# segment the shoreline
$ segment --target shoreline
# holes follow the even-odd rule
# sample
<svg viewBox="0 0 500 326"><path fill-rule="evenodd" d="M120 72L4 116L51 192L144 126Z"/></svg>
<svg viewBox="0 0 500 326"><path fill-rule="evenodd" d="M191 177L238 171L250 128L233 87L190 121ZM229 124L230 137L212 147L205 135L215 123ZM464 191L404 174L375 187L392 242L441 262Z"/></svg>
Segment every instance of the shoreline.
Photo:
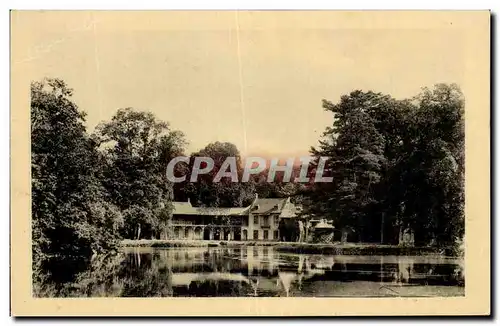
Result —
<svg viewBox="0 0 500 326"><path fill-rule="evenodd" d="M120 242L120 247L139 247L162 248L206 248L210 247L233 248L248 246L257 246L272 247L276 251L292 253L313 254L352 255L415 255L419 256L426 255L437 255L453 257L458 257L451 248L421 247L360 243L339 243L323 244L288 242L266 241L227 241L205 240L124 240Z"/></svg>

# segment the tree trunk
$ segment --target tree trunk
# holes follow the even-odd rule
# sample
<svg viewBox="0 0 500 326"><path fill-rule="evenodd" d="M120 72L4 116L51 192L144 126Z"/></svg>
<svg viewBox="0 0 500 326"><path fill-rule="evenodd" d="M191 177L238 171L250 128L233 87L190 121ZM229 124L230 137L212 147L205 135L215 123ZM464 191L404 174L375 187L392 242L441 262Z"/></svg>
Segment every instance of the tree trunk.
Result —
<svg viewBox="0 0 500 326"><path fill-rule="evenodd" d="M381 228L381 238L380 243L383 244L384 244L384 227L385 217L385 213L382 213Z"/></svg>
<svg viewBox="0 0 500 326"><path fill-rule="evenodd" d="M141 227L139 223L137 233L137 240L139 240L140 239Z"/></svg>

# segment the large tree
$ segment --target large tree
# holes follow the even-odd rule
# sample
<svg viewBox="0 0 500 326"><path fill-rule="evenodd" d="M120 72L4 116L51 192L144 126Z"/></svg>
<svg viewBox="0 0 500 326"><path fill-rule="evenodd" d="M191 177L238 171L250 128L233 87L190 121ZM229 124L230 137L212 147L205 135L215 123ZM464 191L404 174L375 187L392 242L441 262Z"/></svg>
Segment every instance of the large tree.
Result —
<svg viewBox="0 0 500 326"><path fill-rule="evenodd" d="M334 120L333 125L325 130L319 148L313 148L312 152L316 159L313 166L317 168L321 157L327 157L325 168L325 174L333 178L333 182L323 183L315 183L313 187L313 201L318 204L308 206L310 214L323 215L332 220L344 230L352 228L357 229L358 233L363 234L364 228L370 227L369 218L367 214L369 207L375 203L374 189L380 180L382 167L385 162L384 152L384 139L375 126L375 121L369 112L374 107L384 105L388 99L380 94L369 92L355 91L346 96L342 96L341 101L337 104L324 100L323 105L324 110L334 113Z"/></svg>
<svg viewBox="0 0 500 326"><path fill-rule="evenodd" d="M185 143L183 134L179 131L171 130L168 123L159 120L150 112L137 111L131 108L118 110L111 120L100 124L96 129L95 137L105 151L107 159L105 175L105 184L109 195L109 199L121 209L125 218L125 226L122 233L128 238L157 237L164 232L171 216L171 202L173 198L173 184L167 179L166 168L170 160L177 156L182 155Z"/></svg>
<svg viewBox="0 0 500 326"><path fill-rule="evenodd" d="M323 108L333 113L333 124L324 131L319 148L313 148L312 153L316 156L315 165L321 156L330 157L325 169L333 179L332 183L314 183L305 199L306 213L332 219L337 227L355 229L359 241L398 242L400 234L405 229L415 230L415 241L420 244L449 244L464 235L464 98L457 85L438 84L432 89L425 88L417 97L406 100L397 100L379 93L356 91L341 97L339 104L323 101Z"/></svg>
<svg viewBox="0 0 500 326"><path fill-rule="evenodd" d="M72 100L72 90L61 80L55 78L31 83L31 149L32 171L32 216L33 258L34 270L54 274L56 263L65 260L88 259L92 254L102 252L115 247L118 236L118 230L122 221L120 211L113 205L105 200L104 189L101 182L103 158L97 150L95 142L90 139L85 130L85 115ZM41 274L35 273L35 282Z"/></svg>
<svg viewBox="0 0 500 326"><path fill-rule="evenodd" d="M413 116L413 128L414 141L406 150L408 165L405 175L410 181L410 185L407 189L404 205L406 218L418 232L417 241L423 243L436 242L440 244L450 244L463 236L464 228L464 179L465 147L464 111L465 101L461 91L457 85L437 84L433 89L425 88L415 99L417 109Z"/></svg>
<svg viewBox="0 0 500 326"><path fill-rule="evenodd" d="M254 197L254 188L253 183L247 182L240 182L243 172L242 161L240 153L234 144L226 142L215 142L209 144L204 148L199 151L192 154L191 159L190 168L187 177L187 181L181 186L184 194L179 194L179 197L184 196L191 199L194 204L199 206L214 207L240 207L249 204ZM193 170L194 160L198 157L206 157L211 158L214 162L214 168L208 173L204 174L200 174L194 182L190 182L191 174ZM215 183L214 178L222 167L226 173L234 169L238 179L234 180L231 177L225 176ZM234 158L234 166L223 165L227 158ZM202 163L203 169L206 163Z"/></svg>

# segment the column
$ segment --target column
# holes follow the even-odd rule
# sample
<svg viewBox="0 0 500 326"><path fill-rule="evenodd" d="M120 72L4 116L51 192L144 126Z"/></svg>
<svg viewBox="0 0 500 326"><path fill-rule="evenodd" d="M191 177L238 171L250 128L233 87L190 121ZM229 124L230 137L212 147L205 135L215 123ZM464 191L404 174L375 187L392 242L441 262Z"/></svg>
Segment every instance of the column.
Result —
<svg viewBox="0 0 500 326"><path fill-rule="evenodd" d="M247 240L253 240L253 232L254 228L253 221L253 214L251 213L249 213L248 218L248 225Z"/></svg>

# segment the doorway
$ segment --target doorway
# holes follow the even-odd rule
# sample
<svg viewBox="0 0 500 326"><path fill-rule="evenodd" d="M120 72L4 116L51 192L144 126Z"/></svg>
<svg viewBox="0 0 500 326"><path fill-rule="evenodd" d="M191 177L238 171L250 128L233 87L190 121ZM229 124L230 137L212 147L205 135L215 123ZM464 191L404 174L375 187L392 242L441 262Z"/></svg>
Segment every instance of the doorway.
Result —
<svg viewBox="0 0 500 326"><path fill-rule="evenodd" d="M203 233L203 240L210 240L210 235L211 229L209 227L205 227L207 228L204 228Z"/></svg>
<svg viewBox="0 0 500 326"><path fill-rule="evenodd" d="M234 230L233 235L234 233L234 238L233 240L237 241L241 241L241 229L238 228Z"/></svg>

